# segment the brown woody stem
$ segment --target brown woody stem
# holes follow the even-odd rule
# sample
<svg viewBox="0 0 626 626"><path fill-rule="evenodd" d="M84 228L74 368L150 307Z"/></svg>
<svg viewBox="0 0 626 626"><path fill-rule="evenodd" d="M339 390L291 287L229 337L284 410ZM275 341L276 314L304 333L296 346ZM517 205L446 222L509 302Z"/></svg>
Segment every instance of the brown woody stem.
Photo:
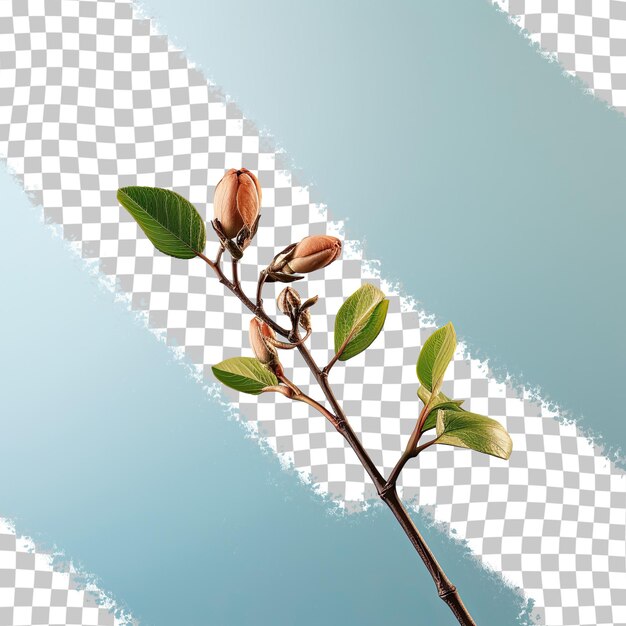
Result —
<svg viewBox="0 0 626 626"><path fill-rule="evenodd" d="M461 626L477 626L464 605L455 586L449 580L416 527L397 493L396 480L407 461L428 446L433 444L435 440L421 446L415 447L421 433L426 406L423 410L411 440L415 440L411 450L407 449L390 475L390 480L386 481L363 446L360 440L350 425L344 412L328 382L328 372L336 360L331 360L324 370L320 369L306 346L301 341L296 327L290 330L285 329L272 320L265 312L262 306L262 289L264 281L260 279L257 288L256 304L249 299L240 287L236 261L232 261L233 281L229 281L221 269L218 257L215 263L202 254L198 254L215 272L220 282L226 286L252 313L265 322L277 333L297 344L297 348L332 408L333 414L317 402L301 392L293 398L305 402L317 410L333 423L336 429L345 439L356 455L374 484L379 496L392 512L425 565L435 584L439 597L447 604ZM289 381L294 392L298 388Z"/></svg>
<svg viewBox="0 0 626 626"><path fill-rule="evenodd" d="M262 293L263 287L267 278L267 274L266 270L262 270L259 275L257 286L256 301L256 305L259 309L263 306Z"/></svg>

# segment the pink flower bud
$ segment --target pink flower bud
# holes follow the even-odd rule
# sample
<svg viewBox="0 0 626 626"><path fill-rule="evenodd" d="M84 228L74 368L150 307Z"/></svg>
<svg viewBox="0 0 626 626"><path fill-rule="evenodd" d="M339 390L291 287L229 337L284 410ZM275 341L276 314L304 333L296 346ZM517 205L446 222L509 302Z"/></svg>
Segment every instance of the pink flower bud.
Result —
<svg viewBox="0 0 626 626"><path fill-rule="evenodd" d="M214 195L214 216L221 224L224 235L230 239L234 239L244 226L251 230L260 211L262 191L258 181L253 173L244 168L237 170L231 169L225 174L216 187Z"/></svg>
<svg viewBox="0 0 626 626"><path fill-rule="evenodd" d="M341 253L341 241L334 237L326 235L307 236L297 244L289 260L283 270L286 273L309 273L323 268L327 266L339 257Z"/></svg>
<svg viewBox="0 0 626 626"><path fill-rule="evenodd" d="M249 329L250 339L250 344L257 359L265 365L270 365L278 362L278 357L276 349L266 338L276 339L275 333L266 323L255 317L251 320Z"/></svg>

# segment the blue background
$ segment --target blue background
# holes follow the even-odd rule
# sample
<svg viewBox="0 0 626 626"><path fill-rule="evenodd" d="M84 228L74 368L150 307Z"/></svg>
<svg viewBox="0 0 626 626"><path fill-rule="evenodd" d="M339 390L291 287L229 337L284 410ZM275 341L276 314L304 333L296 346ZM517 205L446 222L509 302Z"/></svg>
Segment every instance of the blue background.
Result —
<svg viewBox="0 0 626 626"><path fill-rule="evenodd" d="M312 3L227 3L151 0L143 8L262 127L272 131L302 171L299 181L314 184L314 197L327 203L335 218L348 218L348 236L366 241L366 256L381 259L385 276L396 280L441 320L452 319L475 356L488 357L500 373L511 371L519 382L536 385L616 450L624 443L624 422L616 417L610 389L620 389L626 335L621 324L626 307L623 278L625 218L620 181L625 166L626 125L622 117L591 98L539 55L488 2L396 3L395 8L372 2ZM243 433L125 308L116 302L42 224L15 183L4 173L0 179L6 213L0 237L4 305L0 313L3 332L0 514L15 519L18 532L33 535L43 546L59 545L146 624L416 624L454 624L454 619L434 594L431 581L386 511L342 518ZM426 536L479 623L522 624L520 599L440 531L427 527Z"/></svg>
<svg viewBox="0 0 626 626"><path fill-rule="evenodd" d="M385 276L396 280L442 322L452 320L474 356L485 358L501 375L508 371L518 383L542 388L542 398L554 401L598 437L616 454L626 438L624 420L616 419L611 390L620 388L625 373L626 331L622 323L626 316L626 215L623 182L626 169L626 121L623 115L582 92L583 84L563 75L562 67L543 58L506 16L485 0L440 2L397 0L391 4L369 0L319 0L294 4L287 1L195 4L190 0L175 4L153 0L148 9L166 32L262 127L273 133L301 171L301 182L313 185L314 197L328 205L333 216L347 220L347 235L365 242L366 257L381 260Z"/></svg>

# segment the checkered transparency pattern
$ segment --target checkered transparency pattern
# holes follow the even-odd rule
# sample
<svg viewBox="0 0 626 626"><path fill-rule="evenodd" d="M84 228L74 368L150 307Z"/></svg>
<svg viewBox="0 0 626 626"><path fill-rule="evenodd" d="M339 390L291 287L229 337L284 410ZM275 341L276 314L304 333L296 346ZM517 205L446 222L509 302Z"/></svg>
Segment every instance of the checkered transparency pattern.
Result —
<svg viewBox="0 0 626 626"><path fill-rule="evenodd" d="M254 245L247 250L241 270L244 287L252 294L258 266L267 264L277 250L309 234L339 231L323 210L311 203L307 190L295 184L272 146L219 91L124 0L17 0L0 4L0 153L44 212L84 258L93 259L118 293L125 293L133 309L144 312L148 324L191 362L200 380L212 382L211 364L242 353L247 343L248 316L234 297L227 296L201 260L182 261L159 254L116 200L116 188L134 184L171 187L191 200L205 218L211 216L213 189L227 168L244 166L257 173L264 190L261 226ZM626 624L626 482L623 474L570 424L561 423L551 411L490 378L485 366L458 350L443 390L452 397L469 398L467 407L500 420L512 434L515 449L509 462L446 446L423 455L402 474L402 490L468 542L475 554L534 599L540 622L551 625ZM390 305L385 331L365 353L333 369L330 379L353 424L380 470L388 474L405 444L417 415L415 364L418 351L435 326L407 300L376 276L355 242L348 242L345 259L314 275L300 287L306 295L321 296L313 311L312 353L321 364L329 358L335 313L345 297L368 279L389 293ZM321 490L350 508L376 495L356 457L336 432L307 406L273 396L241 396L223 391L257 434ZM318 398L309 370L290 353L283 359L298 384ZM275 287L268 285L266 301L272 313Z"/></svg>
<svg viewBox="0 0 626 626"><path fill-rule="evenodd" d="M76 572L69 566L62 572L59 567L53 568L53 556L36 551L33 542L29 539L16 536L14 529L0 520L0 626L23 626L38 625L61 626L76 624L87 626L119 626L130 623L126 617L116 618L110 603L90 584L92 591L79 588Z"/></svg>
<svg viewBox="0 0 626 626"><path fill-rule="evenodd" d="M626 0L491 0L509 14L512 19L529 33L530 39L539 44L544 51L556 57L568 73L581 79L595 95L620 111L626 114Z"/></svg>

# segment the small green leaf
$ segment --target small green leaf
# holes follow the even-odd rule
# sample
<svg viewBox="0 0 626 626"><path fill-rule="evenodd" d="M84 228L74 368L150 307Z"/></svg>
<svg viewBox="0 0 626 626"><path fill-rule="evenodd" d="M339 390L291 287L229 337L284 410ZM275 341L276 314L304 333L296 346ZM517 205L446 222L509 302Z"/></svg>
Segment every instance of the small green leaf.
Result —
<svg viewBox="0 0 626 626"><path fill-rule="evenodd" d="M387 313L389 302L382 291L370 284L366 283L350 296L346 300L339 310L336 318L334 331L335 353L339 355L340 360L345 361L355 356L370 346L382 329Z"/></svg>
<svg viewBox="0 0 626 626"><path fill-rule="evenodd" d="M456 407L460 410L460 406L465 402L462 400L451 399L442 392L439 392L432 402L430 409L434 410L437 408L450 408L454 409ZM430 402L432 394L424 386L419 386L417 393L419 398L426 405Z"/></svg>
<svg viewBox="0 0 626 626"><path fill-rule="evenodd" d="M433 405L431 410L434 411L441 409L445 409L452 410L461 411L465 410L461 408L462 400L458 400L446 399L447 400L442 400L438 402L436 401Z"/></svg>
<svg viewBox="0 0 626 626"><path fill-rule="evenodd" d="M443 327L435 331L427 340L421 350L419 356L416 369L418 378L428 391L438 391L444 376L446 370L454 354L456 347L456 334L453 326L450 322Z"/></svg>
<svg viewBox="0 0 626 626"><path fill-rule="evenodd" d="M461 412L467 412L458 404L462 401L450 401L448 402L442 402L433 406L432 410L430 410L426 419L424 425L422 429L423 432L430 429L434 428L436 424L436 417L439 410L445 410Z"/></svg>
<svg viewBox="0 0 626 626"><path fill-rule="evenodd" d="M437 443L467 448L508 460L512 451L512 441L507 431L499 422L485 416L464 411L446 410L437 410L436 425Z"/></svg>
<svg viewBox="0 0 626 626"><path fill-rule="evenodd" d="M451 399L441 392L439 392L433 401L422 429L423 432L430 429L435 428L437 412L440 409L444 409L460 411L465 411L461 406L464 400L455 400ZM419 397L426 406L429 402L432 394L424 386L420 386L417 393Z"/></svg>
<svg viewBox="0 0 626 626"><path fill-rule="evenodd" d="M247 357L235 357L223 361L212 367L212 370L217 379L224 384L238 391L255 395L259 394L267 387L278 385L278 381L275 375L270 371L259 361L255 358Z"/></svg>
<svg viewBox="0 0 626 626"><path fill-rule="evenodd" d="M191 203L183 197L172 191L159 188L131 186L119 189L117 193L118 202L131 214L148 238L158 250L167 255L183 259L191 259L204 250L206 243L206 233L204 221Z"/></svg>

